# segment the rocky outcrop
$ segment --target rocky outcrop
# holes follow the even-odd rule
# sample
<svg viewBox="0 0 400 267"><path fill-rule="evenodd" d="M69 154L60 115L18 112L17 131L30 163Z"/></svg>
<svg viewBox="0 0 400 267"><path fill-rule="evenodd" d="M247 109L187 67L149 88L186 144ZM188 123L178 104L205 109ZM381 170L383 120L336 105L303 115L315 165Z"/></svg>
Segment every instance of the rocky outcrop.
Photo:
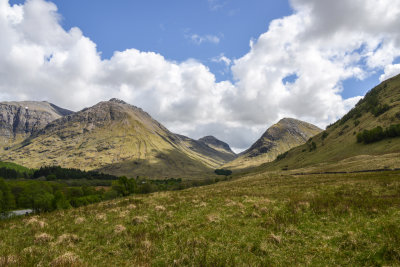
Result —
<svg viewBox="0 0 400 267"><path fill-rule="evenodd" d="M3 145L11 143L15 140L28 137L42 129L49 123L63 116L74 113L73 112L59 107L50 103L46 102L23 101L21 102L0 102L0 136Z"/></svg>

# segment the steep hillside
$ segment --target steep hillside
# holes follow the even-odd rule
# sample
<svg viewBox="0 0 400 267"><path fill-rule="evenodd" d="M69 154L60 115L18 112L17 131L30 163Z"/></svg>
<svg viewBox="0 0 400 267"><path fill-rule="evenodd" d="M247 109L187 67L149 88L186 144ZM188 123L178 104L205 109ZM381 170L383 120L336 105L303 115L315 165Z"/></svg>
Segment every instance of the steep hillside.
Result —
<svg viewBox="0 0 400 267"><path fill-rule="evenodd" d="M226 164L224 167L229 168L245 168L259 165L263 163L270 162L276 159L276 157L292 148L304 143L311 137L321 132L322 130L311 124L299 120L288 118L284 118L277 123L271 126L250 148L245 151L235 160Z"/></svg>
<svg viewBox="0 0 400 267"><path fill-rule="evenodd" d="M95 169L114 174L134 176L143 175L161 178L175 176L189 176L195 173L211 172L212 169L226 162L223 158L218 156L220 152L206 146L201 150L193 149L191 139L173 134L142 110L117 99L112 99L70 115L65 116L50 123L43 129L35 133L28 139L1 155L1 159L22 164L32 168L44 165L59 165L63 167L70 167L91 170Z"/></svg>
<svg viewBox="0 0 400 267"><path fill-rule="evenodd" d="M273 169L289 169L306 168L310 171L347 171L371 169L396 168L400 167L400 137L384 138L379 141L366 144L363 142L357 142L357 135L365 130L369 131L379 126L382 127L382 135L387 127L400 124L400 75L383 82L366 94L366 96L348 113L335 123L327 127L325 131L312 138L305 144L289 151L285 158L263 166L262 168Z"/></svg>
<svg viewBox="0 0 400 267"><path fill-rule="evenodd" d="M56 106L47 102L23 101L21 102L0 102L0 147L8 147L28 137L32 134L45 127L48 123L66 115L72 114L73 112Z"/></svg>

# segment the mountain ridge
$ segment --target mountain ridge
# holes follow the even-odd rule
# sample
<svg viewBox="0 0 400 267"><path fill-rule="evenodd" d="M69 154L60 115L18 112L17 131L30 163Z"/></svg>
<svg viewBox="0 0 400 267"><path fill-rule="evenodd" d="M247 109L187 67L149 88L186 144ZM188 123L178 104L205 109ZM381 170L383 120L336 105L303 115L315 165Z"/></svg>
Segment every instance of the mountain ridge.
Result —
<svg viewBox="0 0 400 267"><path fill-rule="evenodd" d="M22 164L32 168L36 168L45 165L59 165L63 167L80 168L86 170L98 170L120 175L149 175L157 178L184 175L189 176L193 173L212 173L213 169L225 163L235 156L214 149L203 142L172 133L165 127L140 108L129 104L121 100L113 98L108 101L102 101L91 107L85 108L80 111L66 115L50 122L44 127L35 132L21 143L15 145L0 156L1 160L5 160Z"/></svg>

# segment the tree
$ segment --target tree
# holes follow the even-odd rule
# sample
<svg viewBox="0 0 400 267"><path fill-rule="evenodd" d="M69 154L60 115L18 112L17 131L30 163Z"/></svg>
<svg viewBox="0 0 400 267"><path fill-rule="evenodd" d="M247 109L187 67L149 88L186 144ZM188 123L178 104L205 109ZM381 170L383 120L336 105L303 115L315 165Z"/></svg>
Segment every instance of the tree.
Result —
<svg viewBox="0 0 400 267"><path fill-rule="evenodd" d="M10 189L6 182L5 182L3 178L0 178L0 213L6 212L14 208L15 206L15 202L13 194L12 194Z"/></svg>
<svg viewBox="0 0 400 267"><path fill-rule="evenodd" d="M70 203L69 202L65 197L64 193L60 191L56 191L55 196L54 194L53 205L53 209L67 209L71 207Z"/></svg>
<svg viewBox="0 0 400 267"><path fill-rule="evenodd" d="M137 187L135 179L131 178L131 180L124 176L120 177L119 177L118 181L114 181L112 184L112 186L113 190L117 192L119 195L126 196L134 193L135 192Z"/></svg>

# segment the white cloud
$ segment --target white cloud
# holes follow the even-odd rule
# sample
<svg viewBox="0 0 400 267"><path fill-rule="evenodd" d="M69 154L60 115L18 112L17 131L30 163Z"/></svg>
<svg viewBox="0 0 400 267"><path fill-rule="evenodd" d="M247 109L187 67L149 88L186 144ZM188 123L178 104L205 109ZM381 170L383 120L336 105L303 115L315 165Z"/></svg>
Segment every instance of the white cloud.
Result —
<svg viewBox="0 0 400 267"><path fill-rule="evenodd" d="M221 63L225 64L227 67L231 65L232 61L232 60L228 58L223 54L221 54L217 57L215 57L211 59L212 62Z"/></svg>
<svg viewBox="0 0 400 267"><path fill-rule="evenodd" d="M384 70L384 74L383 74L380 76L380 80L381 82L388 79L393 77L399 74L400 74L400 64L394 64L392 65L387 65Z"/></svg>
<svg viewBox="0 0 400 267"><path fill-rule="evenodd" d="M212 35L205 35L191 34L193 35L189 35L186 37L196 44L199 45L203 43L208 43L217 44L220 42L220 38L218 36Z"/></svg>
<svg viewBox="0 0 400 267"><path fill-rule="evenodd" d="M116 96L142 108L173 131L196 137L212 134L239 149L247 148L267 127L284 116L290 116L309 121L323 127L345 113L358 101L359 97L344 100L340 95L343 81L353 77L362 79L379 70L384 70L383 80L400 71L399 64L393 63L400 53L400 2L384 0L337 0L292 0L293 15L272 21L266 32L253 41L249 53L232 62L222 55L216 59L231 67L235 82L216 82L215 77L206 66L194 60L179 62L168 61L160 54L132 49L116 52L109 60L102 60L95 44L76 27L65 31L60 25L56 5L43 0L29 0L23 5L10 6L7 0L0 0L0 100L48 100L60 106L76 110ZM199 44L206 42L216 43L220 41L217 36L196 36L189 38ZM297 78L294 82L283 83L282 79L295 73Z"/></svg>

